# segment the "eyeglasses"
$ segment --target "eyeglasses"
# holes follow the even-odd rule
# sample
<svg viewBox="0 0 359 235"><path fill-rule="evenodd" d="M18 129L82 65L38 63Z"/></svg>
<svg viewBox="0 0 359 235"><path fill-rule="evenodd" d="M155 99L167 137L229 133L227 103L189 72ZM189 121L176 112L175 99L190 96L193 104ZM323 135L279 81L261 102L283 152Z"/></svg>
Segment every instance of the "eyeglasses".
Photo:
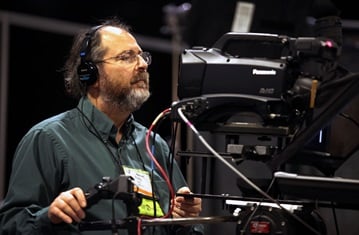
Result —
<svg viewBox="0 0 359 235"><path fill-rule="evenodd" d="M139 56L144 60L147 65L150 65L152 61L152 58L150 53L145 51L144 52L136 53L136 52L132 50L128 50L121 53L116 56L111 57L103 59L104 60L95 61L95 63L109 63L106 61L110 60L114 60L116 62L122 62L130 64L136 62L137 62L138 56Z"/></svg>

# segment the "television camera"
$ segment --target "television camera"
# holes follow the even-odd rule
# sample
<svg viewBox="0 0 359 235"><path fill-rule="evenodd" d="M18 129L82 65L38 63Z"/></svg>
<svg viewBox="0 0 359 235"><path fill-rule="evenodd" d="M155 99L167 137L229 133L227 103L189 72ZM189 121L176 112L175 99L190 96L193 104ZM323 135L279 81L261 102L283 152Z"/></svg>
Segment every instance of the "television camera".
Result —
<svg viewBox="0 0 359 235"><path fill-rule="evenodd" d="M306 37L294 38L283 35L256 33L239 33L229 32L224 35L210 48L194 48L185 50L181 56L180 71L178 83L178 93L179 101L174 102L172 106L173 111L172 116L175 121L179 119L177 111L181 107L183 111L199 130L205 130L214 133L240 133L248 139L241 145L235 136L228 139L226 144L228 153L267 160L285 148L294 138L305 123L309 123L313 119L314 109L320 109L328 99L326 90L337 78L345 76L348 72L337 64L342 49L336 42L329 38L321 37ZM252 145L248 143L259 142Z"/></svg>
<svg viewBox="0 0 359 235"><path fill-rule="evenodd" d="M355 181L350 183L330 178L329 183L327 177L310 177L303 182L301 177L296 177L288 183L288 179L283 180L283 174L274 174L292 161L312 164L328 176L332 176L337 167L344 162L342 157L339 162L327 152L313 151L306 146L320 132L325 129L330 121L357 93L359 86L358 75L348 71L337 63L341 53L341 44L332 39L323 36L315 37L301 37L295 38L284 35L257 33L241 33L229 32L222 36L211 48L197 47L184 50L181 55L178 85L178 101L173 102L171 116L174 121L181 121L179 109L197 129L212 136L217 135L215 146L224 148L217 150L222 156L230 157L235 164L239 165L245 160L264 161L273 174L271 179L256 178L257 187L268 190L273 179L277 182L275 189L271 188L270 194L274 197L293 197L300 200L295 205L306 205L294 211L292 215L297 214L314 228L313 234L326 234L322 219L313 209L313 205L307 205L307 199L315 201L320 200L337 202L338 207L349 198L357 193L356 186L359 182ZM252 205L261 205L264 199L260 197L255 202L238 205L238 201L227 204L231 211L239 209L242 223L237 228L243 234L255 234L260 231L251 226L263 226L270 235L276 229L282 234L301 234L298 229L291 230L288 226L297 224L298 218L284 226L279 225L292 218L274 205L260 206L255 211ZM196 156L206 158L212 155L210 151L195 150L178 151L179 156L189 157ZM244 194L243 201L255 191L239 178L237 184ZM327 190L332 190L338 187L342 188L345 183L347 191L325 197ZM293 190L294 184L299 190ZM307 189L315 187L317 191ZM323 207L329 206L324 203Z"/></svg>

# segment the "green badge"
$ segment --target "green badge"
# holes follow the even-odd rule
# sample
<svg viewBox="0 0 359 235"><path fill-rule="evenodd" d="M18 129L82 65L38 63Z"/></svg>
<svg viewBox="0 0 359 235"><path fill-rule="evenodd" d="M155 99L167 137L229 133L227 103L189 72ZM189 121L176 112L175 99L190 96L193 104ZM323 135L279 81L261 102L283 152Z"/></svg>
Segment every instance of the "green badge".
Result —
<svg viewBox="0 0 359 235"><path fill-rule="evenodd" d="M150 199L144 198L142 198L142 200L141 205L137 208L139 209L139 213L140 215L144 215L154 217L162 217L164 214L157 200L155 202L156 212L155 214L154 205L154 201Z"/></svg>

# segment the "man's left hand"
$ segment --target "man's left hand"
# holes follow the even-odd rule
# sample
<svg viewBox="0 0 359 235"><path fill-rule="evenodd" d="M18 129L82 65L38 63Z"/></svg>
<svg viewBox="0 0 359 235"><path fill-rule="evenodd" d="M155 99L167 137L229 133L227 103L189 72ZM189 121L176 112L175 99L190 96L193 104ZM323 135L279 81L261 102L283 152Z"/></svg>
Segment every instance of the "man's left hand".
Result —
<svg viewBox="0 0 359 235"><path fill-rule="evenodd" d="M198 217L202 209L202 202L201 198L193 197L176 196L173 202L174 204L173 210L172 213L173 218L190 217ZM179 194L190 194L191 192L189 188L187 187L182 187L176 192Z"/></svg>

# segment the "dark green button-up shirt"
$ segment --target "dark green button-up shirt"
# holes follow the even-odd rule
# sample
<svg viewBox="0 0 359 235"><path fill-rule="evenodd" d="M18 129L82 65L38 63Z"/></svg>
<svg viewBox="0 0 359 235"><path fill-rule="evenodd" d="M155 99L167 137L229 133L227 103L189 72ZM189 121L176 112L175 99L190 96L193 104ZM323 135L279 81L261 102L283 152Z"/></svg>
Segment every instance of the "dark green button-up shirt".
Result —
<svg viewBox="0 0 359 235"><path fill-rule="evenodd" d="M121 165L138 169L144 169L151 172L153 167L150 157L146 150L145 139L147 128L130 118L126 124L123 137L119 144L115 143L115 138L117 130L113 123L107 116L92 105L86 98L82 98L77 107L41 122L30 129L18 145L14 158L12 171L10 179L8 192L0 209L0 234L109 234L111 230L99 231L84 230L80 232L78 224L66 225L68 224L52 225L47 216L47 211L50 204L60 193L74 187L79 187L86 191L92 188L106 176L113 179L119 175ZM109 221L112 217L112 200L104 199L87 209L85 221ZM164 212L168 212L169 204L169 191L167 185L159 171L155 168L153 176L154 191ZM160 136L156 135L155 140L155 151L154 155L163 168L168 172L170 155L168 145ZM178 167L174 161L172 183L175 191L186 183ZM124 200L118 199L115 203L116 219L125 219L128 214ZM168 226L157 228L151 226L143 232L149 234L156 228L155 234L169 234ZM127 234L127 229L123 229L119 234Z"/></svg>

